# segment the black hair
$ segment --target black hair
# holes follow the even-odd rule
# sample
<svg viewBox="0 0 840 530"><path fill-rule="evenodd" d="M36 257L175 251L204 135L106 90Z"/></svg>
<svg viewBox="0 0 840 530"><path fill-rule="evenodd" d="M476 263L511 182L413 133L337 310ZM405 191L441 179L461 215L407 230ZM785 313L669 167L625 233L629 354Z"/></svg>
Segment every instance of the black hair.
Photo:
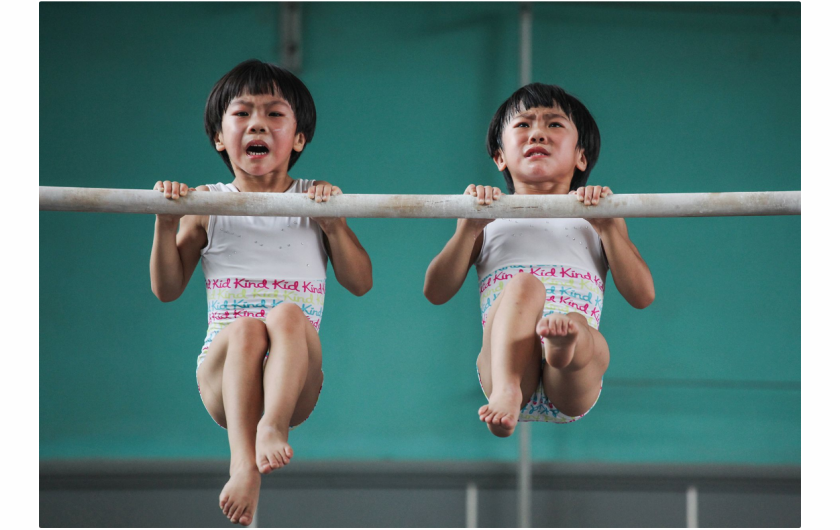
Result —
<svg viewBox="0 0 840 530"><path fill-rule="evenodd" d="M560 107L574 123L578 133L577 147L583 151L587 162L586 170L582 171L576 168L570 186L570 191L585 186L590 172L597 162L600 149L600 134L596 122L586 107L577 99L558 86L539 83L532 83L517 90L499 107L491 121L486 140L486 148L492 159L502 148L502 133L504 128L518 112L536 107ZM509 169L505 167L503 174L510 194L516 193Z"/></svg>
<svg viewBox="0 0 840 530"><path fill-rule="evenodd" d="M239 64L221 78L214 86L208 98L205 109L205 131L215 148L216 134L221 130L223 117L231 101L244 93L255 95L269 94L283 97L291 106L297 123L296 134L302 132L305 138L306 145L313 140L316 122L316 113L313 98L304 84L292 73L276 65L254 59L250 59ZM288 168L290 170L302 153L292 149ZM232 174L233 170L227 151L218 152Z"/></svg>

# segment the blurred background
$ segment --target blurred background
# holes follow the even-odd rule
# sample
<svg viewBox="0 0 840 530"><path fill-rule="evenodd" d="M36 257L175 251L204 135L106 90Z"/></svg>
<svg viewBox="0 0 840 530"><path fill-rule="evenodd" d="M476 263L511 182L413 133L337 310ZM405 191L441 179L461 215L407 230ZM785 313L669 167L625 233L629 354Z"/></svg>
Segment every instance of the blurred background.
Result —
<svg viewBox="0 0 840 530"><path fill-rule="evenodd" d="M293 178L327 179L347 193L461 194L470 182L505 187L483 146L488 124L497 107L519 86L520 3L40 3L40 185L144 189L165 178L195 185L233 180L203 131L203 107L212 85L236 64L251 57L292 67L314 96L319 120L313 140L291 172ZM569 425L532 424L533 526L686 526L687 498L699 499L699 526L799 526L801 434L800 367L800 216L628 220L630 235L652 270L658 298L643 312L629 307L608 278L601 328L613 353L601 399L586 419ZM477 280L474 269L456 297L443 306L430 305L421 292L426 268L454 231L455 220L354 219L349 222L373 260L374 288L360 299L342 289L330 269L322 329L325 381L319 404L305 426L291 434L295 463L264 480L259 526L463 526L471 502L480 526L516 526L518 438L497 439L478 421L476 411L484 402L474 367L481 340ZM164 305L151 294L148 265L155 218L142 215L40 212L40 526L221 526L229 524L217 509L217 494L227 479L227 436L206 413L195 386L195 364L206 330L206 300L200 268L179 300ZM532 3L532 80L560 85L586 103L602 130L602 155L589 180L622 193L777 191L800 189L800 3L744 3Z"/></svg>

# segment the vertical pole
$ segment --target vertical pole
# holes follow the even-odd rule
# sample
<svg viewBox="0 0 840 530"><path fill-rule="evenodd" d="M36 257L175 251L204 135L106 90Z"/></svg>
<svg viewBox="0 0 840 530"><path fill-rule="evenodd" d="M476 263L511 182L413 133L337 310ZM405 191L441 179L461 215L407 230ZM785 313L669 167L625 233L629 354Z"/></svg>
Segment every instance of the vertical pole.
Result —
<svg viewBox="0 0 840 530"><path fill-rule="evenodd" d="M518 489L519 523L519 528L531 528L531 495L532 491L531 470L530 439L530 423L526 422L519 425L519 458L517 480Z"/></svg>
<svg viewBox="0 0 840 530"><path fill-rule="evenodd" d="M686 508L687 520L686 524L687 528L699 528L699 517L698 494L697 486L691 485L687 488L686 499Z"/></svg>
<svg viewBox="0 0 840 530"><path fill-rule="evenodd" d="M531 478L531 465L530 444L531 424L527 422L518 425L519 435L519 457L517 481L518 488L519 528L531 528L531 495L532 491ZM520 41L519 78L521 87L531 82L532 68L531 62L532 36L532 14L530 2L521 2L519 11Z"/></svg>
<svg viewBox="0 0 840 530"><path fill-rule="evenodd" d="M281 27L282 43L280 47L279 54L282 66L295 74L299 74L302 68L301 5L297 2L283 2L281 19L280 23Z"/></svg>
<svg viewBox="0 0 840 530"><path fill-rule="evenodd" d="M532 68L532 8L530 2L520 2L520 9L519 17L520 27L520 59L519 63L520 83L523 86L531 82Z"/></svg>
<svg viewBox="0 0 840 530"><path fill-rule="evenodd" d="M478 489L475 482L468 482L466 490L466 528L478 528Z"/></svg>

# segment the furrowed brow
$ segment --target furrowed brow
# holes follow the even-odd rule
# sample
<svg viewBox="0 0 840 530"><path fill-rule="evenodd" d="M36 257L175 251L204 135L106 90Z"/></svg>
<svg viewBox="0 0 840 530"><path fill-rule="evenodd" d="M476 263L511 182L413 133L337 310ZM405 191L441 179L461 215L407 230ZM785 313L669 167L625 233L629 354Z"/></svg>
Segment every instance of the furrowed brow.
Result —
<svg viewBox="0 0 840 530"><path fill-rule="evenodd" d="M559 118L567 120L569 120L568 116L564 114L554 113L546 113L544 116L548 119L554 119Z"/></svg>
<svg viewBox="0 0 840 530"><path fill-rule="evenodd" d="M271 107L277 105L283 106L290 107L290 105L286 100L282 99L277 99L266 102L264 106ZM256 105L254 103L244 99L238 98L231 101L230 105L241 105L250 107L254 107Z"/></svg>

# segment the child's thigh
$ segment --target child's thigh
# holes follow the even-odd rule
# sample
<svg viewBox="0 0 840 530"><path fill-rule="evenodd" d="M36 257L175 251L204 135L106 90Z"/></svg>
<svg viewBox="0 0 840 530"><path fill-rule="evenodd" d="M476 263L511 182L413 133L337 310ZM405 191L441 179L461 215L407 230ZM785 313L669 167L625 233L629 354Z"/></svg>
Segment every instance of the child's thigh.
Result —
<svg viewBox="0 0 840 530"><path fill-rule="evenodd" d="M301 391L295 403L290 425L295 426L303 422L313 410L319 397L323 380L322 363L322 350L319 336L313 325L298 305L287 303L283 303L271 310L266 317L266 328L271 341L264 379L264 387L269 388L275 377L281 377L289 363L296 366L304 365L305 360L306 371L302 374L303 380ZM305 346L305 351L298 348L302 342ZM300 340L302 333L304 341Z"/></svg>
<svg viewBox="0 0 840 530"><path fill-rule="evenodd" d="M322 350L319 336L316 330L307 320L306 327L306 339L308 354L308 367L305 382L291 419L290 426L297 426L307 419L314 409L319 398L323 383L324 375L322 369Z"/></svg>
<svg viewBox="0 0 840 530"><path fill-rule="evenodd" d="M516 345L517 351L506 351L498 346L493 346L491 338L493 329L497 325L507 326L513 322L498 322L496 316L500 307L504 304L513 303L513 299L506 296L506 288L499 295L489 310L482 337L482 347L476 363L482 388L487 396L491 396L493 383L491 367L493 355L515 355L526 358L528 362L520 385L523 393L523 402L527 402L539 384L540 372L542 357L542 348L540 338L536 333L536 325L542 317L543 302L535 303L533 309L524 319L522 314L512 315L515 323L528 328L531 332L530 339ZM544 287L534 284L533 289L537 301L544 298Z"/></svg>
<svg viewBox="0 0 840 530"><path fill-rule="evenodd" d="M229 353L232 349L254 358L254 362L264 357L268 345L265 325L260 320L253 318L240 318L224 327L211 342L204 360L198 368L196 375L201 398L206 408L215 421L222 426L226 426L222 393L222 380L224 369Z"/></svg>
<svg viewBox="0 0 840 530"><path fill-rule="evenodd" d="M585 316L578 319L578 325L585 326L592 338L590 360L585 366L578 370L562 370L545 364L543 368L542 379L545 395L559 411L568 416L580 416L593 407L600 394L603 376L609 366L609 350L607 342L600 332L586 324ZM569 315L577 315L575 312Z"/></svg>

